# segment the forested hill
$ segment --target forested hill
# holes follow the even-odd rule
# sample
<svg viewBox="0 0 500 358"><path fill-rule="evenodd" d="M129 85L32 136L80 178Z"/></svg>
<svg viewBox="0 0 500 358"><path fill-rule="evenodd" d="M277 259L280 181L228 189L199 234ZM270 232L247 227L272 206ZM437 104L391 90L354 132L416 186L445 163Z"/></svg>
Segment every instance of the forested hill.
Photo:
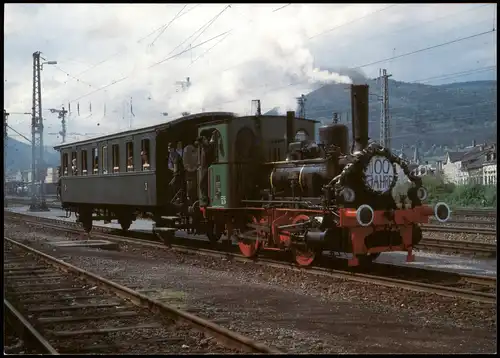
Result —
<svg viewBox="0 0 500 358"><path fill-rule="evenodd" d="M18 141L15 139L10 137L7 139L6 154L5 160L6 158L7 171L27 170L31 168L32 158L32 152L31 145L23 142ZM59 153L49 147L45 148L44 160L46 163L47 167L55 167L59 165Z"/></svg>
<svg viewBox="0 0 500 358"><path fill-rule="evenodd" d="M402 144L412 145L420 140L423 150L432 146L444 146L453 147L460 144L469 145L474 138L477 142L488 141L496 141L496 111L497 81L482 81L455 83L435 86L431 85L400 82L389 79L389 99L392 124L392 148L400 148ZM343 120L350 120L350 95L349 86L337 84L330 84L317 89L306 95L306 114L308 118L324 121L330 121L334 111L341 113ZM370 85L370 137L378 140L381 107L377 97L381 95L380 85L374 80L361 81ZM276 109L267 113L276 113Z"/></svg>

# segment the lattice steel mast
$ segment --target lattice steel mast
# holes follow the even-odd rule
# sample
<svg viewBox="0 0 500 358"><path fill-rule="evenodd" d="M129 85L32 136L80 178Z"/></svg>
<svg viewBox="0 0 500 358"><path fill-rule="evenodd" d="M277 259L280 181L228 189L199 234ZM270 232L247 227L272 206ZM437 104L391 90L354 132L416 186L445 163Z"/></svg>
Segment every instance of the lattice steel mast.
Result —
<svg viewBox="0 0 500 358"><path fill-rule="evenodd" d="M30 211L49 211L49 210L46 204L44 191L45 171L44 155L43 134L42 99L41 98L41 71L43 67L43 64L57 64L57 61L48 61L41 63L40 60L42 58L40 51L38 51L33 53L33 82L32 115L32 196L31 200ZM36 184L38 181L40 185L37 191Z"/></svg>
<svg viewBox="0 0 500 358"><path fill-rule="evenodd" d="M387 70L383 69L380 74L380 78L382 83L382 87L381 92L382 92L381 107L381 113L380 142L382 146L386 148L391 149L391 128L389 108L389 84L388 80L392 75L387 74Z"/></svg>

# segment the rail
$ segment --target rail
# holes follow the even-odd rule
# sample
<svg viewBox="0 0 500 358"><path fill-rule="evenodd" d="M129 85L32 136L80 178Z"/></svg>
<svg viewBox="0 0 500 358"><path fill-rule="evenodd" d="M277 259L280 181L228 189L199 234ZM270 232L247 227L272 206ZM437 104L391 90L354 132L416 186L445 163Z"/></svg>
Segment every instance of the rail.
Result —
<svg viewBox="0 0 500 358"><path fill-rule="evenodd" d="M216 339L222 346L244 352L261 353L281 353L276 350L256 342L247 337L231 331L211 322L148 297L143 294L77 267L35 249L24 244L6 237L3 242L32 255L58 271L63 271L102 288L107 292L111 292L118 297L127 301L138 307L144 308L159 316L167 317L171 320L185 324L194 329ZM24 269L14 269L4 268L7 283L20 278L29 279L25 276L19 276L20 272L25 274ZM83 335L95 333L105 333L102 329L90 332L85 330L79 332ZM67 333L59 332L59 337L70 337L75 336L74 332ZM138 325L136 329L148 328L148 325ZM45 277L33 277L41 283ZM31 312L43 311L43 308L31 309ZM54 354L55 348L51 348L47 346L47 350ZM27 327L28 320L24 319L23 326ZM116 304L105 304L100 306L116 306ZM42 270L37 272L49 273L48 271ZM19 322L23 320L18 313ZM62 322L70 322L70 320L65 321L61 316ZM48 274L49 279L55 275ZM112 328L106 332L114 332ZM25 256L19 260L26 260ZM10 261L6 259L6 265ZM118 327L115 331L121 331Z"/></svg>
<svg viewBox="0 0 500 358"><path fill-rule="evenodd" d="M424 224L422 227L423 231L434 232L456 233L471 234L495 235L496 235L496 228L489 228L475 227L465 226L455 227L445 226L433 224Z"/></svg>
<svg viewBox="0 0 500 358"><path fill-rule="evenodd" d="M429 238L423 238L417 246L417 248L422 248L426 249L439 250L451 252L470 253L487 256L495 256L497 249L497 245L493 244L477 242L454 240L437 239Z"/></svg>

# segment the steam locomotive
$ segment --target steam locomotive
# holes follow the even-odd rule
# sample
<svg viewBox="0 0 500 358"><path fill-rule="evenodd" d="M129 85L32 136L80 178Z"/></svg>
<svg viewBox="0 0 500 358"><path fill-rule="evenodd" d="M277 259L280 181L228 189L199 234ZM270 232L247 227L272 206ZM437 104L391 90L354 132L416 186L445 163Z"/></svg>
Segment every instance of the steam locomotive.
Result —
<svg viewBox="0 0 500 358"><path fill-rule="evenodd" d="M260 115L241 117L225 112L204 113L187 116L165 124L82 142L59 146L63 168L69 164L69 158L82 158L78 167L82 172L94 162L95 154L100 152L99 163L91 174L79 175L65 174L61 179L61 200L65 208L78 214L83 225L89 232L94 220L118 220L125 230L138 215L148 215L154 220L153 231L167 244L179 229L194 234L206 234L211 241L219 241L224 233L226 240L237 241L243 255L253 257L261 250L286 250L292 252L297 265L308 266L326 250L353 254L348 263L352 266L368 263L385 251L406 251L408 261L414 260L412 249L422 238L421 223L426 223L433 214L442 223L449 219L451 211L444 202L432 207L421 205L428 195L419 178L409 171L407 163L376 143L368 143L368 85L352 85L351 90L353 140L349 148L348 126L336 122L320 127L318 143L304 137L314 133L315 121L297 118L294 112L288 112L286 117ZM183 187L171 191L168 184L176 173L170 163L166 143L174 143L183 164ZM407 195L398 199L391 194L397 180L398 164L411 182ZM126 162L114 156L124 148L132 164L121 169ZM148 169L144 171L144 158L133 160L133 154L139 152L149 154ZM108 145L112 146L113 163L108 163L107 152ZM210 161L200 160L206 153L207 148L211 149ZM208 193L208 202L200 203L203 192ZM199 145L201 137L211 144L205 147ZM83 153L92 150L91 160ZM149 148L143 144L147 138Z"/></svg>

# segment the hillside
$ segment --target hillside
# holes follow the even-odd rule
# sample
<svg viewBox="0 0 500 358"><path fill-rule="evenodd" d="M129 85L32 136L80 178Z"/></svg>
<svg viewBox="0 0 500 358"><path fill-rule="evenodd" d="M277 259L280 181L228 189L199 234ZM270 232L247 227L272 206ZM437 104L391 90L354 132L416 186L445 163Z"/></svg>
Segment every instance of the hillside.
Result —
<svg viewBox="0 0 500 358"><path fill-rule="evenodd" d="M31 145L21 142L9 137L7 141L6 155L6 159L7 171L27 170L31 168L31 157L32 159ZM59 154L50 147L46 147L44 155L44 159L47 167L55 167L59 165Z"/></svg>
<svg viewBox="0 0 500 358"><path fill-rule="evenodd" d="M483 81L456 83L436 86L395 81L389 79L389 99L392 122L392 148L401 148L402 143L410 145L420 141L422 150L428 149L434 145L453 147L460 144L469 145L474 138L478 142L496 140L496 109L497 85L496 81ZM350 93L346 85L331 84L322 87L308 94L306 105L306 114L308 118L329 121L334 111L341 113L344 120L350 119ZM365 82L370 85L370 137L379 140L380 104L378 97L381 93L380 86L373 79Z"/></svg>

